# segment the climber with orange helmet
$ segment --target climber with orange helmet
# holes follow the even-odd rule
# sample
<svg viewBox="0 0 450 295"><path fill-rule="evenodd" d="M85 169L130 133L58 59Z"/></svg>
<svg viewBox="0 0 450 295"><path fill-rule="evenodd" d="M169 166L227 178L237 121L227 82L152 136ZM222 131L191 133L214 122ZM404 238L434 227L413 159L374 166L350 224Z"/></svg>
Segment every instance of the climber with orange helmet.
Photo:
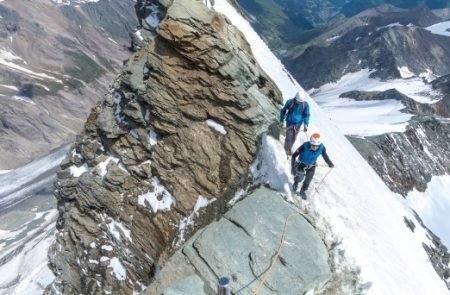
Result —
<svg viewBox="0 0 450 295"><path fill-rule="evenodd" d="M300 182L304 179L302 187L299 194L303 200L307 200L306 192L311 182L315 172L316 163L320 155L322 156L329 167L333 169L334 165L326 152L326 148L321 142L320 134L315 133L310 137L310 141L304 143L296 150L292 156L291 161L291 171L294 176L294 181L293 188L294 192L296 191ZM295 160L298 156L298 161Z"/></svg>

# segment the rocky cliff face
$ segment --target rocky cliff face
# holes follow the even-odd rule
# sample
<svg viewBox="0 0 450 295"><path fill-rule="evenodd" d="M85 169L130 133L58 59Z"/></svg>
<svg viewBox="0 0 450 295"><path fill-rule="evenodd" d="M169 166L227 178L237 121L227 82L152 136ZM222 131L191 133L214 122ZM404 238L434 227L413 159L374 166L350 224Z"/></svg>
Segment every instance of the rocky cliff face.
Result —
<svg viewBox="0 0 450 295"><path fill-rule="evenodd" d="M353 91L342 93L341 97L350 98L358 100L374 100L395 99L401 101L405 107L402 111L416 115L411 120L405 132L385 134L377 136L369 136L364 138L350 137L348 138L388 185L392 191L397 192L405 196L414 189L425 191L428 183L433 175L450 174L450 126L447 121L450 116L450 90L449 75L434 80L431 84L433 89L440 92L441 99L432 104L423 104L414 100L394 89L381 92L373 92Z"/></svg>
<svg viewBox="0 0 450 295"><path fill-rule="evenodd" d="M30 2L5 0L0 3L0 66L2 73L0 80L0 135L0 170L16 167L46 154L52 149L73 141L76 133L80 132L90 110L106 91L114 75L120 70L122 63L130 54L127 48L129 41L128 33L137 23L132 0L120 0L89 2L83 1L74 3L57 1L59 4L43 0Z"/></svg>
<svg viewBox="0 0 450 295"><path fill-rule="evenodd" d="M173 251L189 237L195 228L206 224L224 212L226 204L247 180L248 170L258 148L258 138L277 115L281 97L273 83L258 67L244 38L225 18L207 9L200 1L153 1L162 19L152 38L148 39L144 47L130 58L101 103L92 110L82 135L78 136L75 145L61 166L56 183L59 213L57 241L50 251L51 264L57 279L47 289L47 293L54 294L62 291L66 294L101 294L108 292L127 294L142 290Z"/></svg>
<svg viewBox="0 0 450 295"><path fill-rule="evenodd" d="M362 138L349 137L349 139L363 156L383 179L386 184L394 191L406 196L408 192L414 189L421 191L425 191L428 183L433 175L439 175L450 173L450 130L449 125L441 122L437 119L431 116L417 116L412 119L406 131L402 133L393 133Z"/></svg>

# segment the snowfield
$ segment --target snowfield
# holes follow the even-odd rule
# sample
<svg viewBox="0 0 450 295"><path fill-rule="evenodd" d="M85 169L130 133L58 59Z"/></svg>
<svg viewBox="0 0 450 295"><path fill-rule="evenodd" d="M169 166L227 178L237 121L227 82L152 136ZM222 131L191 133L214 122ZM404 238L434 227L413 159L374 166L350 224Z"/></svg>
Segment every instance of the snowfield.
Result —
<svg viewBox="0 0 450 295"><path fill-rule="evenodd" d="M444 176L433 177L425 192L419 192L415 190L409 193L407 197L408 202L413 209L417 212L422 219L425 225L430 228L433 232L439 236L446 247L450 248L450 222L446 219L441 216L448 216L448 212L450 212L450 175L442 175Z"/></svg>
<svg viewBox="0 0 450 295"><path fill-rule="evenodd" d="M1 49L0 50L0 65L2 65L12 70L26 74L33 78L41 80L46 79L52 80L59 83L62 83L62 81L52 76L50 76L44 73L37 73L22 66L14 62L17 61L22 64L26 64L26 62L21 58L8 51Z"/></svg>
<svg viewBox="0 0 450 295"><path fill-rule="evenodd" d="M421 243L430 243L425 237L425 230L416 229L414 234L404 225L403 216L415 221L411 210L400 195L392 193L379 177L352 146L339 129L316 103L308 97L312 112L310 133L317 132L321 134L329 155L336 166L328 176L311 201L312 210L321 217L322 226L331 225L334 234L342 239L341 246L345 251L348 262L357 265L361 270L361 275L367 294L449 294L445 284L438 276L431 265ZM214 9L224 14L244 34L251 46L253 52L260 65L279 87L285 100L292 97L297 90L304 91L286 71L282 65L248 23L226 0L216 0ZM271 170L277 181L284 173L288 179L289 163L280 156L282 162ZM313 185L317 185L329 168L321 167L317 172ZM275 141L267 145L273 145L272 151L277 150L280 143ZM306 137L299 135L299 142ZM267 180L270 185L270 176Z"/></svg>
<svg viewBox="0 0 450 295"><path fill-rule="evenodd" d="M447 21L439 23L433 25L426 28L425 29L432 32L434 34L436 34L450 37L450 21Z"/></svg>
<svg viewBox="0 0 450 295"><path fill-rule="evenodd" d="M312 89L308 91L311 96L337 125L344 134L350 135L365 136L378 135L390 132L403 132L405 129L412 115L401 112L405 107L400 101L396 100L358 101L348 98L339 98L340 94L353 90L366 91L384 91L394 88L403 94L421 103L434 103L441 99L441 94L433 90L430 85L424 83L421 77L431 75L430 73L423 73L419 77L415 77L405 66L399 69L403 77L407 77L409 79L395 79L384 82L376 79L369 78L370 72L367 68L358 72L346 74L341 79L334 83L328 83L317 89Z"/></svg>

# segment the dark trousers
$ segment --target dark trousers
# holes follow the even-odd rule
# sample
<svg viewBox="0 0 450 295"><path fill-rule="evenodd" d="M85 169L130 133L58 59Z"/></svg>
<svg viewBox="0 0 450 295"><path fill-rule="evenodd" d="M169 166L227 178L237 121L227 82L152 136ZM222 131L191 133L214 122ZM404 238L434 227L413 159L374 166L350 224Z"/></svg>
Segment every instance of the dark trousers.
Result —
<svg viewBox="0 0 450 295"><path fill-rule="evenodd" d="M301 190L302 191L306 191L308 188L314 176L316 166L314 165L309 165L302 163L298 163L296 169L296 171L294 179L294 185L300 183L303 179L304 181Z"/></svg>
<svg viewBox="0 0 450 295"><path fill-rule="evenodd" d="M291 125L286 127L286 134L284 148L287 151L291 151L291 149L296 140L298 134L300 129L299 127L294 125Z"/></svg>

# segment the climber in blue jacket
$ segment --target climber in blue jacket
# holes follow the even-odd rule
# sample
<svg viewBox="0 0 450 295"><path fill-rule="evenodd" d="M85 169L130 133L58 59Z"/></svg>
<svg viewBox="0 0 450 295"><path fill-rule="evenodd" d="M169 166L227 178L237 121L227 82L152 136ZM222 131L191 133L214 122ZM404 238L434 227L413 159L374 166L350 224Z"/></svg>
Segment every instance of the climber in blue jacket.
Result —
<svg viewBox="0 0 450 295"><path fill-rule="evenodd" d="M314 133L310 138L310 142L306 142L297 149L292 156L291 163L291 171L294 176L294 181L293 188L294 192L296 191L300 182L305 179L301 188L300 193L301 198L305 200L307 199L306 191L308 188L312 180L315 173L316 162L321 154L329 167L333 169L334 165L327 154L325 146L321 143L320 134ZM296 161L297 155L298 157L298 161Z"/></svg>
<svg viewBox="0 0 450 295"><path fill-rule="evenodd" d="M294 98L288 100L283 107L280 112L280 121L282 125L286 118L286 135L285 139L284 148L289 157L292 153L292 147L295 141L300 130L302 123L304 132L307 132L308 128L310 115L309 104L304 100L303 96L299 90Z"/></svg>

